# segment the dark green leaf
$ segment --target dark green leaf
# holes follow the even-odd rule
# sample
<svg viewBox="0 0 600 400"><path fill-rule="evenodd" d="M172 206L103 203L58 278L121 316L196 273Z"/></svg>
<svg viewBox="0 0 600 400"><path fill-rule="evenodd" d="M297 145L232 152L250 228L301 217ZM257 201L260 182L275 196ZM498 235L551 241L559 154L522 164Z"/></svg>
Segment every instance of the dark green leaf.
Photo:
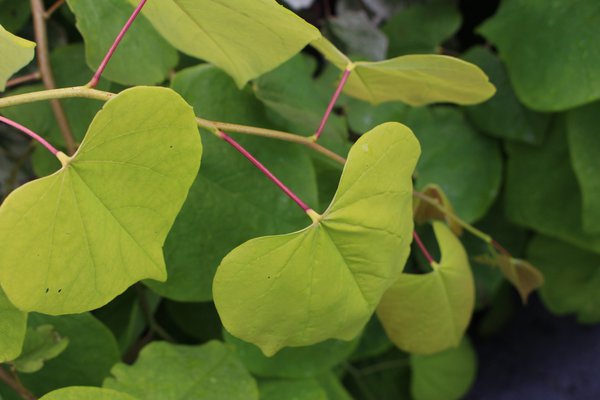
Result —
<svg viewBox="0 0 600 400"><path fill-rule="evenodd" d="M396 14L384 25L383 30L389 39L388 58L410 54L434 53L438 51L442 42L452 36L461 24L461 16L456 7L452 2L445 0L437 0L430 2L416 3L402 10Z"/></svg>
<svg viewBox="0 0 600 400"><path fill-rule="evenodd" d="M600 98L600 70L597 66L600 62L600 41L596 39L600 36L600 3L596 0L578 0L550 2L546 0L504 0L498 12L480 28L481 32L499 48L500 56L506 63L512 84L518 97L530 108L542 111L560 111L590 102Z"/></svg>
<svg viewBox="0 0 600 400"><path fill-rule="evenodd" d="M550 115L530 110L520 103L513 90L506 70L499 58L486 48L480 47L474 47L463 55L464 59L479 66L486 72L497 89L495 96L479 105L465 107L465 111L471 122L479 129L495 137L512 140L517 140L533 144L538 144L542 142L550 122Z"/></svg>
<svg viewBox="0 0 600 400"><path fill-rule="evenodd" d="M405 123L412 128L420 142L423 149L423 153L416 170L416 186L419 190L431 183L439 184L455 208L458 215L469 223L481 218L492 204L497 195L501 181L502 161L500 150L496 142L480 134L471 127L459 110L447 107L411 109Z"/></svg>

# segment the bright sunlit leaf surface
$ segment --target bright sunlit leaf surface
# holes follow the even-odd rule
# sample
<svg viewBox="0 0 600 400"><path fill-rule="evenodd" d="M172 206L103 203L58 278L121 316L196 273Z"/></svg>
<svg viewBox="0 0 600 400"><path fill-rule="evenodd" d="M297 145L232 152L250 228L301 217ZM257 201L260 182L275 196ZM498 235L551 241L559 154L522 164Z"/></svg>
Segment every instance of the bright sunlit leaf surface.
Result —
<svg viewBox="0 0 600 400"><path fill-rule="evenodd" d="M7 80L16 72L29 63L33 59L34 53L35 43L21 38L12 34L6 30L0 24L0 54L2 55L2 59L0 63L0 91L4 91Z"/></svg>
<svg viewBox="0 0 600 400"><path fill-rule="evenodd" d="M57 173L22 186L7 198L0 209L0 283L11 301L20 309L55 314L77 313L102 306L140 279L166 279L162 245L198 171L202 149L193 111L181 97L170 89L138 87L123 92L109 101L94 119L83 142L75 156Z"/></svg>
<svg viewBox="0 0 600 400"><path fill-rule="evenodd" d="M176 48L189 55L206 60L224 70L231 75L240 87L250 80L274 68L293 56L309 43L320 36L320 32L314 27L273 0L190 0L162 0L148 2L145 6L143 12L161 34ZM131 4L138 4L139 0L129 0Z"/></svg>
<svg viewBox="0 0 600 400"><path fill-rule="evenodd" d="M444 222L434 221L433 226L435 235L440 247L441 261L432 265L434 271L424 274L403 274L384 295L377 309L377 313L389 337L396 346L405 351L417 354L432 354L459 345L470 320L474 308L475 294L474 282L467 255L461 243Z"/></svg>
<svg viewBox="0 0 600 400"><path fill-rule="evenodd" d="M306 346L331 338L349 340L357 336L369 319L381 296L397 278L408 256L413 226L412 215L412 174L421 149L410 129L398 123L388 123L379 126L362 136L352 147L336 194L333 201L320 220L303 230L285 235L262 237L248 241L228 254L218 268L213 287L215 302L225 328L235 336L259 346L266 355L272 355L284 346Z"/></svg>

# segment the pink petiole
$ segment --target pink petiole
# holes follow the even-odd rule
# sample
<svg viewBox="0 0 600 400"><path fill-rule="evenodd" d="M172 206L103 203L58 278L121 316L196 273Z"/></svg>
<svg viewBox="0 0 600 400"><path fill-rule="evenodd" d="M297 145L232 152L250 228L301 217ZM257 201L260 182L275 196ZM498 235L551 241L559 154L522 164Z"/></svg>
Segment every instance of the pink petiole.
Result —
<svg viewBox="0 0 600 400"><path fill-rule="evenodd" d="M325 113L316 132L314 136L314 140L317 141L320 137L324 129L332 111L350 75L352 69L345 69L344 72L336 90L329 103Z"/></svg>
<svg viewBox="0 0 600 400"><path fill-rule="evenodd" d="M219 130L218 133L220 137L228 143L245 157L274 183L289 197L309 215L312 209L305 203L290 189L282 182L259 161L236 141L224 132Z"/></svg>
<svg viewBox="0 0 600 400"><path fill-rule="evenodd" d="M419 247L422 253L427 260L430 265L435 263L435 261L423 243L416 231L413 231L413 237L415 241Z"/></svg>
<svg viewBox="0 0 600 400"><path fill-rule="evenodd" d="M22 125L7 118L0 116L0 121L21 131L40 143L54 155L58 157L57 154L60 152L55 148L48 142L40 136Z"/></svg>
<svg viewBox="0 0 600 400"><path fill-rule="evenodd" d="M148 0L141 0L136 8L118 35L98 68L91 80L87 85L88 87L93 88L97 85L100 79L102 74L106 68L111 58L115 52L118 46L136 18L139 14L147 1Z"/></svg>

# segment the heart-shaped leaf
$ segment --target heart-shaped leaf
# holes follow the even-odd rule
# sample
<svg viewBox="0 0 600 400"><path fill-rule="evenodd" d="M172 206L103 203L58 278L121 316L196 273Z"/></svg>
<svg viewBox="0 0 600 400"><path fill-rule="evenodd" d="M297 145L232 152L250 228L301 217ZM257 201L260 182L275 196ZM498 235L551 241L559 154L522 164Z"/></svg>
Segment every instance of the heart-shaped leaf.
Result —
<svg viewBox="0 0 600 400"><path fill-rule="evenodd" d="M310 43L330 61L340 69L353 69L344 89L344 94L376 104L388 101L401 101L413 106L419 106L439 102L450 102L463 105L479 103L488 99L495 93L495 89L485 74L479 67L457 58L440 55L412 55L402 56L378 62L353 62L344 55L325 39L321 38Z"/></svg>
<svg viewBox="0 0 600 400"><path fill-rule="evenodd" d="M4 91L7 80L16 72L29 63L32 59L34 55L34 51L35 43L16 36L7 31L0 24L0 54L2 54L2 60L0 63L0 91Z"/></svg>
<svg viewBox="0 0 600 400"><path fill-rule="evenodd" d="M417 140L408 128L398 123L388 123L379 126L362 136L351 149L335 198L330 206L320 218L304 230L285 235L262 237L248 241L228 254L218 268L213 287L214 300L225 328L235 336L259 346L266 355L272 355L284 346L306 346L331 338L349 340L357 336L367 322L382 295L397 278L408 256L412 229L412 175L420 150Z"/></svg>
<svg viewBox="0 0 600 400"><path fill-rule="evenodd" d="M20 354L23 344L26 332L27 324L27 314L15 308L6 296L0 287L0 332L3 332L0 336L0 363L14 359Z"/></svg>
<svg viewBox="0 0 600 400"><path fill-rule="evenodd" d="M186 54L208 61L230 74L241 88L249 80L271 70L297 53L311 41L321 36L317 29L273 0L201 0L163 0L148 2L144 8L143 13L160 33L175 47ZM139 0L128 0L133 4L137 4Z"/></svg>
<svg viewBox="0 0 600 400"><path fill-rule="evenodd" d="M403 274L384 295L377 309L377 313L390 339L402 350L417 354L432 354L454 346L458 346L468 325L474 308L475 294L474 281L466 253L461 243L444 222L434 221L433 227L442 255L440 263L432 263L433 271L423 275Z"/></svg>
<svg viewBox="0 0 600 400"><path fill-rule="evenodd" d="M202 148L193 111L180 96L170 89L138 87L123 92L109 101L94 119L78 152L55 174L32 182L11 193L0 209L0 282L11 302L22 310L56 314L77 313L103 306L136 281L146 278L163 280L167 277L161 247L198 171Z"/></svg>

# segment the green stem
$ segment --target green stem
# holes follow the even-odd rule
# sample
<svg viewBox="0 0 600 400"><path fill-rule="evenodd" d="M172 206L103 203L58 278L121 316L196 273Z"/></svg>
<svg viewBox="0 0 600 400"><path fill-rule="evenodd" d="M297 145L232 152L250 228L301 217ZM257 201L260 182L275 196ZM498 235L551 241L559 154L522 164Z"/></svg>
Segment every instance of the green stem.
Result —
<svg viewBox="0 0 600 400"><path fill-rule="evenodd" d="M428 196L423 193L417 191L413 191L413 196L422 200L434 207L448 217L453 220L466 230L486 243L493 245L494 241L491 236L488 235L469 224L464 221L455 214L451 212L444 207L434 198Z"/></svg>
<svg viewBox="0 0 600 400"><path fill-rule="evenodd" d="M0 109L3 108L18 105L31 103L48 100L67 98L85 98L94 99L102 101L107 101L116 94L107 92L81 86L79 87L73 87L40 91L0 98Z"/></svg>
<svg viewBox="0 0 600 400"><path fill-rule="evenodd" d="M326 148L314 142L312 138L281 131L242 125L212 121L198 117L197 118L197 122L199 126L211 129L219 129L219 130L245 134L258 136L290 142L304 145L342 165L345 165L346 159Z"/></svg>

